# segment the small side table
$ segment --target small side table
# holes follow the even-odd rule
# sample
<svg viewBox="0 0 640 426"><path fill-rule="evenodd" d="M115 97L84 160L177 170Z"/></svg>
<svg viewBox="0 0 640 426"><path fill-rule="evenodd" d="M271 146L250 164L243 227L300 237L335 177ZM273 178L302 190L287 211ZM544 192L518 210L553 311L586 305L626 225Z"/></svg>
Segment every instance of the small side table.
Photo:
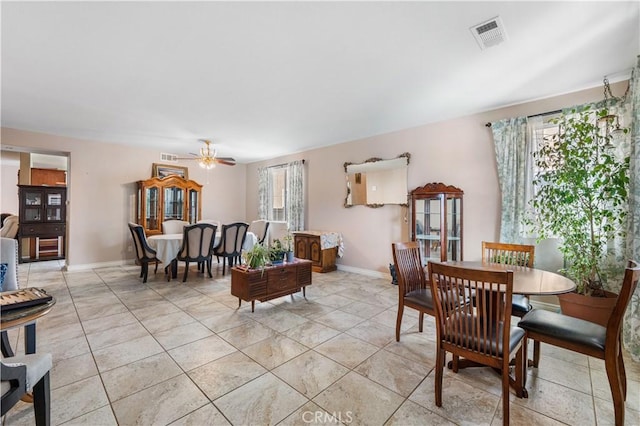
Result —
<svg viewBox="0 0 640 426"><path fill-rule="evenodd" d="M57 301L53 298L47 302L19 308L11 309L4 309L0 306L0 320L1 346L2 354L7 358L15 355L10 345L6 331L11 328L25 326L25 354L31 354L36 352L36 320L49 312ZM1 295L14 292L3 292Z"/></svg>

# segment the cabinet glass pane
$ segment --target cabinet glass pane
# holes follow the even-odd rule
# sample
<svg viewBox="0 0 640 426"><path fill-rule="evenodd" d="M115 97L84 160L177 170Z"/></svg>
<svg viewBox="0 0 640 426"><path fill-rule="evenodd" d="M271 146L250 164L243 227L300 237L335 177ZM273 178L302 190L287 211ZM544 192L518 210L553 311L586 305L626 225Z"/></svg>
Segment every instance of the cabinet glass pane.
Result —
<svg viewBox="0 0 640 426"><path fill-rule="evenodd" d="M61 206L62 204L62 194L60 193L48 193L47 196L47 205L52 206Z"/></svg>
<svg viewBox="0 0 640 426"><path fill-rule="evenodd" d="M159 229L159 224L157 212L158 212L158 188L153 187L146 189L146 204L145 208L146 212L146 225L147 229Z"/></svg>
<svg viewBox="0 0 640 426"><path fill-rule="evenodd" d="M58 207L50 207L46 208L46 220L49 221L61 221L62 219L62 209Z"/></svg>
<svg viewBox="0 0 640 426"><path fill-rule="evenodd" d="M460 241L461 229L460 223L461 223L461 198L448 198L447 201L447 246L447 260L461 260L461 245Z"/></svg>
<svg viewBox="0 0 640 426"><path fill-rule="evenodd" d="M194 190L190 190L189 193L189 217L190 223L196 223L198 219L198 192Z"/></svg>
<svg viewBox="0 0 640 426"><path fill-rule="evenodd" d="M416 200L416 228L415 230L416 240L420 242L420 246L424 265L429 260L440 260L440 235L441 219L440 202L439 198Z"/></svg>
<svg viewBox="0 0 640 426"><path fill-rule="evenodd" d="M39 208L25 208L25 220L28 221L40 221L41 219L41 209Z"/></svg>
<svg viewBox="0 0 640 426"><path fill-rule="evenodd" d="M184 203L184 189L174 187L170 187L165 189L164 202L164 220L174 219L179 220L184 220L184 213L183 209Z"/></svg>
<svg viewBox="0 0 640 426"><path fill-rule="evenodd" d="M42 192L26 192L25 197L25 204L28 205L38 206L42 205Z"/></svg>

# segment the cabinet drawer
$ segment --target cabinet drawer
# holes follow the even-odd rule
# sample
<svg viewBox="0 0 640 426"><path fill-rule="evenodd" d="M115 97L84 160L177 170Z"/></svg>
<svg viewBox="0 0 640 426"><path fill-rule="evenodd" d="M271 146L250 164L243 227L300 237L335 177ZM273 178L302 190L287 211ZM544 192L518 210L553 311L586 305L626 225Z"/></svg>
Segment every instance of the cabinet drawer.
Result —
<svg viewBox="0 0 640 426"><path fill-rule="evenodd" d="M21 224L19 230L20 235L24 237L32 236L45 238L50 237L64 236L66 226L63 222L58 224Z"/></svg>
<svg viewBox="0 0 640 426"><path fill-rule="evenodd" d="M278 293L283 291L297 288L296 279L296 267L283 267L268 271L268 277L267 288L268 294Z"/></svg>

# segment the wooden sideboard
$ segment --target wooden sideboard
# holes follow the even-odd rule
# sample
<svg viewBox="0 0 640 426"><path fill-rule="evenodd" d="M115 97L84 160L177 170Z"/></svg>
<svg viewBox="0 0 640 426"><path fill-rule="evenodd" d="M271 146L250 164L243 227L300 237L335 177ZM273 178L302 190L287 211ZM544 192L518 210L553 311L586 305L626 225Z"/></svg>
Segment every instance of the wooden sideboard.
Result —
<svg viewBox="0 0 640 426"><path fill-rule="evenodd" d="M232 268L231 284L231 295L238 297L239 308L243 300L251 303L253 313L255 306L255 299L262 302L298 292L302 289L304 297L306 295L305 287L312 284L311 261L302 259L295 259L295 262L286 262L279 265L269 266L262 269L251 269L247 270L242 267L237 266Z"/></svg>
<svg viewBox="0 0 640 426"><path fill-rule="evenodd" d="M306 259L311 260L313 272L329 272L337 269L336 262L338 247L334 247L323 249L321 243L321 238L322 232L310 231L298 231L294 233L294 239L295 257L301 259Z"/></svg>

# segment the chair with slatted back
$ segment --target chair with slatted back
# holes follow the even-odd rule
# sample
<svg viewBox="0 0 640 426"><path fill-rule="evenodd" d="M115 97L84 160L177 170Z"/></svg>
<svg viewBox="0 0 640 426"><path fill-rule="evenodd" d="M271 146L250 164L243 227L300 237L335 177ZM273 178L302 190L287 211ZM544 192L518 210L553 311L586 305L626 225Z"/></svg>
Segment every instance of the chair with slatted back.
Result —
<svg viewBox="0 0 640 426"><path fill-rule="evenodd" d="M186 282L189 270L189 262L196 262L203 267L203 273L205 264L210 278L212 277L211 268L211 261L213 253L216 230L216 226L206 223L199 223L193 225L185 226L183 232L182 246L176 257L177 261L184 261L185 263L183 282Z"/></svg>
<svg viewBox="0 0 640 426"><path fill-rule="evenodd" d="M482 259L483 263L494 263L507 264L517 266L524 266L530 268L534 268L535 246L531 245L516 244L482 241ZM533 309L527 296L518 294L512 296L512 315L521 318ZM534 341L534 365L537 366L536 361L538 359L540 351L540 346L539 342Z"/></svg>
<svg viewBox="0 0 640 426"><path fill-rule="evenodd" d="M523 353L526 347L524 343L525 333L522 328L511 326L513 271L495 271L466 268L440 263L428 262L428 273L436 316L437 342L435 376L435 400L438 407L442 406L443 371L447 352L451 353L456 357L463 357L468 360L500 370L502 378L503 424L509 425L509 401L510 385L513 381L517 397L522 397L524 393L525 358ZM515 356L515 381L509 376L509 362ZM473 293L476 303L457 303Z"/></svg>
<svg viewBox="0 0 640 426"><path fill-rule="evenodd" d="M405 306L415 309L419 311L419 332L423 332L423 325L424 313L435 316L431 291L426 280L424 269L422 265L419 244L418 242L412 241L410 242L402 242L392 243L393 257L398 280L399 299L396 326L396 341L400 341L400 332L404 309Z"/></svg>
<svg viewBox="0 0 640 426"><path fill-rule="evenodd" d="M235 262L239 260L249 224L242 222L238 222L226 225L222 225L221 237L220 242L214 250L214 255L218 258L223 257L223 277L225 274L225 264L228 259L229 267L233 266Z"/></svg>
<svg viewBox="0 0 640 426"><path fill-rule="evenodd" d="M624 426L625 408L625 402L627 394L627 384L622 349L622 324L626 309L637 287L640 276L640 265L636 262L630 260L626 269L622 286L617 298L616 304L606 327L598 324L554 312L539 309L531 311L517 324L526 331L528 338L604 360L613 401L616 426Z"/></svg>

